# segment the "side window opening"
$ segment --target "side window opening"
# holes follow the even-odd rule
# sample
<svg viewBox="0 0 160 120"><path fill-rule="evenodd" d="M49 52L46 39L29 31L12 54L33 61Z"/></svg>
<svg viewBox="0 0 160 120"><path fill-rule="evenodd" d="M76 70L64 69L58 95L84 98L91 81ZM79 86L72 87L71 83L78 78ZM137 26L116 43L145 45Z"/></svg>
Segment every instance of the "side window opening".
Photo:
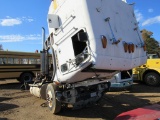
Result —
<svg viewBox="0 0 160 120"><path fill-rule="evenodd" d="M85 31L81 30L79 32L72 37L73 48L74 50L74 55L76 56L83 52L83 51L86 47L87 46L86 42L82 42L78 40L78 33L81 33Z"/></svg>

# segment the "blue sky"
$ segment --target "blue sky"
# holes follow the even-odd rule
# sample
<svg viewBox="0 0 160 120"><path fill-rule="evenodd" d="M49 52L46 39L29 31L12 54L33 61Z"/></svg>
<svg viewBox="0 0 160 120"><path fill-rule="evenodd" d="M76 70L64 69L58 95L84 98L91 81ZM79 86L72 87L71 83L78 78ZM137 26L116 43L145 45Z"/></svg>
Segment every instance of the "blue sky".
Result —
<svg viewBox="0 0 160 120"><path fill-rule="evenodd" d="M23 51L35 52L36 49L41 50L42 46L41 38L41 28L44 27L46 28L46 32L48 33L47 24L47 20L48 6L50 5L50 1L52 0L0 0L0 44L2 44L4 50Z"/></svg>
<svg viewBox="0 0 160 120"><path fill-rule="evenodd" d="M137 16L137 21L138 19L140 29L146 29L153 32L153 36L156 40L160 42L160 9L159 5L160 1L158 0L127 0L128 3L135 3L134 7L136 16Z"/></svg>
<svg viewBox="0 0 160 120"><path fill-rule="evenodd" d="M35 52L35 50L41 50L42 46L41 33L41 27L45 27L47 35L48 33L47 22L47 18L48 8L50 4L51 0L0 0L0 44L2 44L4 50L20 51ZM146 29L153 32L153 37L158 41L160 41L160 13L159 0L127 0L128 3L136 3L134 6L135 11L137 18L139 22L140 29Z"/></svg>

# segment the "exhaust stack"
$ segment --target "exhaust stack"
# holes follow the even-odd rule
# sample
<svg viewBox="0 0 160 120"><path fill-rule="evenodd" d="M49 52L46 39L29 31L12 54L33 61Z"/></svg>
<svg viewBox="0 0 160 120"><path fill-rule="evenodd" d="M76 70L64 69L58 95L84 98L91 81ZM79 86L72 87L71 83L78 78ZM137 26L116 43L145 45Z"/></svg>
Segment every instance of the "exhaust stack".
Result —
<svg viewBox="0 0 160 120"><path fill-rule="evenodd" d="M45 30L42 26L42 45L41 58L41 74L43 74L44 76L45 72L45 60L46 62L45 57Z"/></svg>
<svg viewBox="0 0 160 120"><path fill-rule="evenodd" d="M41 74L44 75L48 75L49 73L49 60L48 56L49 52L48 54L48 48L47 47L49 46L46 46L45 41L45 30L42 26L42 45L41 58Z"/></svg>

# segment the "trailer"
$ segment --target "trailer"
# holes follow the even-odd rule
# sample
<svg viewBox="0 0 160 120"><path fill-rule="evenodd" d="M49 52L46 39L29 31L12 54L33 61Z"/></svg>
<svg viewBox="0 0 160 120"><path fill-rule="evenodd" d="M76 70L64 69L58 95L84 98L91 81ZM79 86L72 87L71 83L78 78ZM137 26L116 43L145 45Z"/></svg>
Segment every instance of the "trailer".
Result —
<svg viewBox="0 0 160 120"><path fill-rule="evenodd" d="M49 109L55 114L60 112L62 106L72 105L73 109L77 109L97 103L107 91L109 91L111 85L110 80L113 76L121 71L128 70L141 65L146 62L146 53L144 41L142 40L134 12L133 5L128 4L123 0L95 0L93 3L93 0L52 0L49 8L48 17L48 26L50 35L46 40L44 36L43 38L44 44L41 53L41 73L37 74L34 84L30 84L30 92L34 95L43 99L47 100ZM48 55L49 50L52 51L53 69L53 73L49 75ZM43 28L43 37L45 33Z"/></svg>

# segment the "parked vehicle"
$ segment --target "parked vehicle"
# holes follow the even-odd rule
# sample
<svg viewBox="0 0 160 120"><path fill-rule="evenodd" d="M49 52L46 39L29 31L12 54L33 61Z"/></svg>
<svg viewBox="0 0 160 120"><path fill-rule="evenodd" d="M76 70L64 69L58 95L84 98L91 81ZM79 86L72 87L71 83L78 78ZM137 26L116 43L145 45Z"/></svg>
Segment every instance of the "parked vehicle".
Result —
<svg viewBox="0 0 160 120"><path fill-rule="evenodd" d="M111 84L111 88L131 88L133 84L132 74L132 70L128 70L130 71L123 71L118 73L110 80Z"/></svg>
<svg viewBox="0 0 160 120"><path fill-rule="evenodd" d="M144 82L148 85L153 86L160 86L160 58L158 54L148 54L148 58L146 64L144 64L140 66L133 69L133 80L139 80Z"/></svg>
<svg viewBox="0 0 160 120"><path fill-rule="evenodd" d="M23 52L13 51L0 51L0 79L13 79L13 78L18 80L19 81L23 83L25 80L25 82L29 82L33 80L33 78L37 72L40 72L40 63L41 65L40 57L40 53ZM51 55L49 59L49 60L51 64Z"/></svg>
<svg viewBox="0 0 160 120"><path fill-rule="evenodd" d="M25 82L32 81L32 80L35 75L35 73L40 71L40 53L34 53L24 52L8 51L0 51L0 79L11 79L15 78L22 82L27 81Z"/></svg>
<svg viewBox="0 0 160 120"><path fill-rule="evenodd" d="M93 2L93 0L52 0L49 10L48 16L49 36L44 43L45 43L42 53L42 57L41 74L36 78L35 83L30 85L30 90L31 94L42 98L47 100L49 108L54 114L60 112L62 106L72 105L74 109L80 108L86 106L96 103L100 100L104 93L108 91L111 85L110 80L113 76L121 71L128 70L141 65L146 62L146 54L144 42L141 37L137 22L134 13L133 6L121 0L97 0ZM48 52L49 48L52 52L53 64L53 73L51 77L48 73L49 72L48 65ZM43 32L43 36L45 36Z"/></svg>

